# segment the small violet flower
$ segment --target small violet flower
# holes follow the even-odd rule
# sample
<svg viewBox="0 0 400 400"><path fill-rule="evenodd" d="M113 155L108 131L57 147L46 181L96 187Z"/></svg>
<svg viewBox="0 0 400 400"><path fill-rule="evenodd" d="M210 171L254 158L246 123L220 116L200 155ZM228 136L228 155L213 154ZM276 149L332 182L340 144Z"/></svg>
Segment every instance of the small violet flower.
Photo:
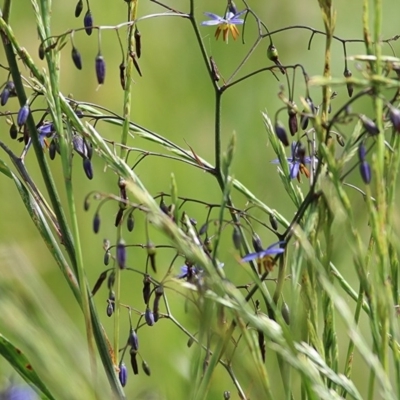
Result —
<svg viewBox="0 0 400 400"><path fill-rule="evenodd" d="M235 41L240 34L236 25L240 25L244 23L244 20L238 18L248 10L244 10L238 13L234 13L229 9L224 18L215 14L207 12L203 13L210 18L210 20L202 22L201 25L206 26L218 26L215 34L215 38L218 39L222 31L223 39L227 44L228 42L229 32Z"/></svg>
<svg viewBox="0 0 400 400"><path fill-rule="evenodd" d="M308 179L309 175L309 172L305 165L306 164L311 164L311 158L304 156L300 142L293 141L291 145L291 156L286 159L289 165L290 173L290 179L298 178L299 180L300 173L304 173ZM276 164L280 164L280 159L276 159L271 161L271 163Z"/></svg>
<svg viewBox="0 0 400 400"><path fill-rule="evenodd" d="M243 257L241 261L243 262L247 262L252 261L256 259L263 259L267 257L279 254L282 254L285 250L285 249L281 247L276 247L280 245L285 244L284 240L271 245L267 248L258 252L250 253Z"/></svg>

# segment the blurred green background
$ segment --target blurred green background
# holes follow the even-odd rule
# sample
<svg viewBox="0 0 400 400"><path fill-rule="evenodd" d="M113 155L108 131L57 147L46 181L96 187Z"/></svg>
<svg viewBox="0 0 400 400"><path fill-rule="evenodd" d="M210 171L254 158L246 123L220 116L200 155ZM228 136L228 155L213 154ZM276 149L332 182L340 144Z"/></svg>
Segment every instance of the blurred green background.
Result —
<svg viewBox="0 0 400 400"><path fill-rule="evenodd" d="M188 20L168 17L145 20L138 26L142 35L141 78L136 73L132 91L132 120L186 148L189 144L198 155L214 164L213 138L214 110L213 90L191 27ZM75 350L81 359L85 359L84 329L82 316L73 297L25 210L12 182L0 175L0 263L1 275L17 293L25 285L41 290L41 283L30 279L32 271L39 271L50 291L47 303L40 303L44 310L51 309L60 336L46 338L55 342L63 362L62 354L70 348L70 338L74 336ZM269 163L275 157L268 143L261 112L267 110L271 118L282 105L277 95L285 80L278 82L270 73L262 73L234 87L222 97L222 135L224 149L234 131L237 137L237 148L233 168L234 175L260 199L290 220L295 211L280 182L275 166ZM186 399L191 387L191 361L196 349L186 347L187 337L168 321L162 320L153 327L145 327L139 331L141 354L151 367L152 375L148 378L143 372L134 377L130 370L126 390L128 399ZM100 104L117 113L122 113L123 93L120 86L118 68L122 57L115 33L108 29L102 33L101 50L107 64L106 84L98 89L94 69L94 60L99 48L96 31L89 37L82 31L75 34L75 45L82 54L83 70L78 72L70 58L70 43L61 52L61 90L78 100ZM91 190L117 193L117 177L94 155L94 180L88 181L82 169L81 160L75 157L74 179L79 216L84 257L88 280L93 284L104 268L102 245L104 237L114 241L116 236L114 224L117 205L109 202L101 209L101 232L96 236L91 229L95 201L88 213L83 211L83 198ZM137 167L136 172L151 193L169 192L171 171L175 174L180 195L210 202L220 202L220 191L211 176L180 163L149 157ZM304 25L323 30L323 25L317 1L282 0L275 2L250 0L250 5L271 31L285 26ZM309 52L307 47L310 31L294 29L273 36L283 64L302 63L310 76L323 74L324 37L316 34ZM214 27L200 27L208 54L213 56L223 78L228 79L256 38L256 25L250 17L246 30L246 44L231 39L228 45L214 39ZM39 66L45 68L45 64L37 58L38 41L33 10L28 0L14 2L11 23L19 42L37 61ZM362 38L362 1L334 1L337 12L336 34L342 38ZM107 1L91 0L91 7L95 24L112 26L126 20L126 4L121 0ZM74 18L75 2L54 1L52 12L52 31L54 35L82 26L83 15L78 19ZM248 279L230 242L231 229L227 229L221 256L227 276L236 283L246 283ZM141 294L142 284L141 277L127 273L123 275L123 302L144 311ZM345 238L337 224L336 266L357 287ZM196 332L196 315L194 310L185 311L183 297L171 291L169 298L172 311L179 321L192 332ZM400 4L394 0L384 2L383 37L388 38L400 33L398 19ZM0 314L0 330L17 343L29 354L33 352L20 330L24 327L12 321L13 315ZM209 398L220 399L224 390L232 390L232 398L237 398L233 386L224 370L218 367ZM266 55L267 41L263 41L237 76L271 64ZM196 1L196 12L199 23L205 19L203 11L224 14L226 1ZM95 297L106 330L112 339L112 321L105 314L107 293L105 286ZM332 71L335 76L341 77L345 66L341 43L333 44ZM142 217L137 213L137 225L132 234L124 233L127 243L145 243L146 239ZM132 268L145 269L144 251L133 250L128 252L128 263ZM360 227L366 227L362 197L354 192L351 196ZM160 251L158 262L160 280L174 255L171 250ZM0 121L1 138L18 154L22 149L21 145L9 139L7 126L3 117ZM359 358L355 364L355 381L362 395L366 368ZM164 11L149 1L140 0L139 16ZM208 211L203 206L190 206L186 209L201 225ZM278 382L275 393L279 394L282 390L275 357L269 359L272 382ZM39 187L43 188L32 151L27 158L27 165ZM107 138L119 141L119 130L104 124L96 127ZM59 158L50 164L62 193L63 184ZM337 88L338 95L332 104L333 111L347 100L346 88ZM138 138L130 140L130 145L151 150L159 150L155 145ZM248 384L244 389L251 390L251 377L246 376L246 357L237 372ZM353 109L367 114L371 110L369 100L356 102ZM365 53L363 44L348 44L348 55ZM188 1L180 0L167 3L180 11L188 11ZM0 377L6 378L13 375L6 362L0 361ZM260 228L258 232L265 244L275 242L275 237ZM305 96L304 89L299 78L294 100L300 105L300 96ZM317 105L321 99L320 88L312 88L311 96ZM120 339L124 343L128 330L128 318L126 314ZM3 110L18 111L17 100L12 99ZM155 243L165 243L164 239L151 230L150 236ZM235 202L238 207L245 207L245 198L235 194ZM349 66L355 76L360 74L351 61ZM308 183L304 178L300 186L306 193ZM0 51L0 63L6 65L4 52ZM356 184L360 179L354 174L348 180ZM5 305L7 291L2 291L0 299ZM254 215L266 221L266 216L255 210ZM6 81L7 74L1 69L0 81ZM342 357L347 348L347 340L340 349ZM175 272L179 271L181 260L175 263ZM394 41L393 48L398 51L400 45ZM130 164L134 164L136 155L131 155ZM65 385L74 384L65 376ZM385 54L392 54L389 47L385 47ZM69 365L75 364L73 360L63 360ZM76 361L78 370L84 361ZM243 8L241 2L237 1L238 10ZM242 347L236 355L240 360ZM43 292L35 292L39 299ZM77 326L80 333L72 333Z"/></svg>

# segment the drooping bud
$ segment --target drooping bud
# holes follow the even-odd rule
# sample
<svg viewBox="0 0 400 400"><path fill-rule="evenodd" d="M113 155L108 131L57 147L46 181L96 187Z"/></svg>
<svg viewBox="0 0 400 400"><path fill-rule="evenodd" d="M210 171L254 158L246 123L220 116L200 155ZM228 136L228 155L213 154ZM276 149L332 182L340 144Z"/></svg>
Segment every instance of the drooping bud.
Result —
<svg viewBox="0 0 400 400"><path fill-rule="evenodd" d="M278 121L276 121L274 129L275 131L275 133L284 146L289 146L289 143L286 131L283 125Z"/></svg>
<svg viewBox="0 0 400 400"><path fill-rule="evenodd" d="M110 318L111 317L115 310L115 293L112 291L110 291L109 296L107 300L108 303L107 308L107 314Z"/></svg>
<svg viewBox="0 0 400 400"><path fill-rule="evenodd" d="M87 35L91 35L92 34L93 20L92 14L90 10L91 9L88 9L84 17L84 25Z"/></svg>
<svg viewBox="0 0 400 400"><path fill-rule="evenodd" d="M149 366L145 360L142 360L142 368L146 375L149 376L151 375L151 371Z"/></svg>
<svg viewBox="0 0 400 400"><path fill-rule="evenodd" d="M239 228L235 225L234 224L232 235L232 239L234 246L236 250L240 250L241 246L241 234Z"/></svg>
<svg viewBox="0 0 400 400"><path fill-rule="evenodd" d="M298 125L297 114L295 110L293 108L289 107L288 108L288 113L289 117L288 122L289 130L292 136L294 136L298 131Z"/></svg>
<svg viewBox="0 0 400 400"><path fill-rule="evenodd" d="M146 274L144 277L143 282L143 291L142 289L144 303L147 305L149 303L151 292L151 285L150 276Z"/></svg>
<svg viewBox="0 0 400 400"><path fill-rule="evenodd" d="M15 140L17 138L18 134L18 130L17 126L13 123L10 127L9 133L11 138L11 139Z"/></svg>
<svg viewBox="0 0 400 400"><path fill-rule="evenodd" d="M159 303L161 298L163 294L163 288L162 286L158 286L155 290L155 297L153 305L153 309L154 321L157 322L159 318Z"/></svg>
<svg viewBox="0 0 400 400"><path fill-rule="evenodd" d="M0 95L0 102L1 106L4 106L7 102L10 96L10 92L8 88L6 87L4 87L4 88Z"/></svg>
<svg viewBox="0 0 400 400"><path fill-rule="evenodd" d="M83 158L83 168L86 175L89 180L93 179L93 170L91 161L89 158L85 158L84 160Z"/></svg>
<svg viewBox="0 0 400 400"><path fill-rule="evenodd" d="M285 75L285 68L283 68L281 62L280 63L278 52L276 48L271 42L267 50L267 57L278 66L283 75L284 73Z"/></svg>
<svg viewBox="0 0 400 400"><path fill-rule="evenodd" d="M101 273L92 290L92 295L93 297L100 288L107 277L108 273L108 271L105 271Z"/></svg>
<svg viewBox="0 0 400 400"><path fill-rule="evenodd" d="M127 219L127 228L129 232L132 232L134 228L135 222L133 215L133 214L134 213L130 212Z"/></svg>
<svg viewBox="0 0 400 400"><path fill-rule="evenodd" d="M93 219L93 229L94 233L98 234L100 227L100 218L99 213L96 212Z"/></svg>
<svg viewBox="0 0 400 400"><path fill-rule="evenodd" d="M148 256L150 260L150 264L153 271L155 273L157 272L156 267L156 249L155 245L151 242L148 242L146 247Z"/></svg>
<svg viewBox="0 0 400 400"><path fill-rule="evenodd" d="M135 51L138 58L142 57L141 56L141 34L136 25L135 27L134 35L135 45Z"/></svg>
<svg viewBox="0 0 400 400"><path fill-rule="evenodd" d="M271 225L272 229L274 229L276 231L278 228L278 223L276 217L272 214L270 214L269 217L269 221Z"/></svg>
<svg viewBox="0 0 400 400"><path fill-rule="evenodd" d="M369 184L371 180L372 177L371 170L369 163L366 161L362 161L360 164L360 173L363 180L365 184Z"/></svg>
<svg viewBox="0 0 400 400"><path fill-rule="evenodd" d="M26 123L28 117L30 112L29 106L30 105L26 104L22 107L21 107L18 113L17 118L17 123L20 127Z"/></svg>
<svg viewBox="0 0 400 400"><path fill-rule="evenodd" d="M123 62L119 65L120 77L120 83L123 90L125 90L126 84L125 73L126 67L124 62Z"/></svg>
<svg viewBox="0 0 400 400"><path fill-rule="evenodd" d="M74 64L78 70L81 70L82 68L82 61L81 56L78 50L74 47L73 46L71 54Z"/></svg>
<svg viewBox="0 0 400 400"><path fill-rule="evenodd" d="M75 17L78 18L81 14L81 13L83 10L83 0L78 0L77 5L76 3L75 13Z"/></svg>
<svg viewBox="0 0 400 400"><path fill-rule="evenodd" d="M116 250L116 257L118 265L120 269L125 269L126 267L126 250L125 241L124 243L123 239L120 239L117 245Z"/></svg>
<svg viewBox="0 0 400 400"><path fill-rule="evenodd" d="M136 357L137 353L136 352L132 347L130 350L130 357L132 369L135 375L137 375L139 373L138 368Z"/></svg>
<svg viewBox="0 0 400 400"><path fill-rule="evenodd" d="M107 282L107 286L110 291L111 291L114 285L115 281L115 271L111 271L113 272L109 275Z"/></svg>
<svg viewBox="0 0 400 400"><path fill-rule="evenodd" d="M39 46L38 51L38 55L41 60L43 60L45 56L45 48L43 43L42 42Z"/></svg>
<svg viewBox="0 0 400 400"><path fill-rule="evenodd" d="M127 369L124 363L121 363L119 367L120 371L119 372L119 380L121 384L122 387L126 387L125 386L127 382L127 373L128 375Z"/></svg>
<svg viewBox="0 0 400 400"><path fill-rule="evenodd" d="M373 136L379 134L380 132L376 124L370 119L364 115L360 115L359 117L362 123L364 128L369 134Z"/></svg>
<svg viewBox="0 0 400 400"><path fill-rule="evenodd" d="M117 227L119 226L122 219L124 210L121 208L119 208L119 209L116 216L115 222L115 226Z"/></svg>
<svg viewBox="0 0 400 400"><path fill-rule="evenodd" d="M352 83L347 82L346 84L347 90L349 97L352 97L354 89L354 87ZM346 68L344 71L344 77L347 78L351 78L352 76L352 75L351 71Z"/></svg>
<svg viewBox="0 0 400 400"><path fill-rule="evenodd" d="M149 307L147 307L145 313L145 320L148 326L153 326L155 322L153 313Z"/></svg>
<svg viewBox="0 0 400 400"><path fill-rule="evenodd" d="M50 142L49 151L49 156L51 160L54 160L57 152L57 144L56 139L54 139Z"/></svg>
<svg viewBox="0 0 400 400"><path fill-rule="evenodd" d="M257 233L253 233L252 240L252 244L255 251L256 252L260 252L264 250L261 240L258 234Z"/></svg>
<svg viewBox="0 0 400 400"><path fill-rule="evenodd" d="M105 62L103 56L102 57L101 53L98 53L95 60L95 67L97 80L99 85L103 84L105 80L106 68Z"/></svg>
<svg viewBox="0 0 400 400"><path fill-rule="evenodd" d="M361 162L365 161L366 151L366 150L365 146L363 142L361 142L358 148L358 154L360 162Z"/></svg>
<svg viewBox="0 0 400 400"><path fill-rule="evenodd" d="M287 325L290 325L290 311L288 306L286 302L283 301L281 307L281 313L283 318Z"/></svg>
<svg viewBox="0 0 400 400"><path fill-rule="evenodd" d="M109 264L111 254L109 250L107 250L104 254L103 261L104 265L108 266Z"/></svg>
<svg viewBox="0 0 400 400"><path fill-rule="evenodd" d="M306 130L308 126L309 121L309 117L305 114L306 112L306 110L303 110L303 113L300 118L300 122L302 130Z"/></svg>
<svg viewBox="0 0 400 400"><path fill-rule="evenodd" d="M200 227L199 234L201 236L205 233L207 232L208 226L209 225L208 221L205 223Z"/></svg>
<svg viewBox="0 0 400 400"><path fill-rule="evenodd" d="M128 345L132 347L131 348L137 352L139 348L138 337L136 332L135 329L131 328L128 340Z"/></svg>
<svg viewBox="0 0 400 400"><path fill-rule="evenodd" d="M394 129L399 133L400 133L400 110L394 107L390 107L389 118L392 123Z"/></svg>

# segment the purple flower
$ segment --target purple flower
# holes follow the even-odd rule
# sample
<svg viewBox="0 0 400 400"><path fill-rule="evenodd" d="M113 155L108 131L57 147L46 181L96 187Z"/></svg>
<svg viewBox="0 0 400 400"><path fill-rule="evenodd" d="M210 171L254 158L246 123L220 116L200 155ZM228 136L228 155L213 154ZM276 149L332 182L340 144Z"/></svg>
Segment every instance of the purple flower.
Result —
<svg viewBox="0 0 400 400"><path fill-rule="evenodd" d="M54 126L53 123L49 122L45 122L45 123L37 128L39 139L40 142L42 147L46 147L47 145L45 138L50 138L55 132Z"/></svg>
<svg viewBox="0 0 400 400"><path fill-rule="evenodd" d="M236 25L240 25L244 23L244 20L238 18L248 10L244 10L235 14L229 10L223 18L217 15L212 13L207 12L203 13L210 18L210 20L202 22L201 25L206 26L218 26L215 34L215 38L218 39L222 31L223 39L227 44L228 42L229 33L231 33L234 40L236 40L240 33Z"/></svg>
<svg viewBox="0 0 400 400"><path fill-rule="evenodd" d="M280 241L271 245L267 248L261 251L248 254L242 258L241 262L247 262L252 261L256 259L262 259L268 256L276 255L278 254L282 254L285 250L285 249L281 247L277 247L278 245L282 245L286 243L284 241Z"/></svg>
<svg viewBox="0 0 400 400"><path fill-rule="evenodd" d="M308 178L309 174L308 170L304 164L311 164L311 158L307 156L307 157L303 154L302 147L300 142L293 141L291 145L291 156L286 159L289 165L290 174L290 178L293 179L299 176L299 172L303 172ZM271 161L271 163L276 164L280 164L280 159L276 159Z"/></svg>

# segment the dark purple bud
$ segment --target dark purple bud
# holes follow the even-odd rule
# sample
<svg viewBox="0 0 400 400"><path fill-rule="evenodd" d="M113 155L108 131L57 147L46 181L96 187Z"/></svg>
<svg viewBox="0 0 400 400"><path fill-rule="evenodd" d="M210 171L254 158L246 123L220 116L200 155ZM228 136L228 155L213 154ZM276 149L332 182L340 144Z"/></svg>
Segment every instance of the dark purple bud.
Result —
<svg viewBox="0 0 400 400"><path fill-rule="evenodd" d="M103 261L104 265L108 266L109 264L111 253L107 250L104 254Z"/></svg>
<svg viewBox="0 0 400 400"><path fill-rule="evenodd" d="M50 142L49 151L49 155L51 160L54 160L56 156L57 150L57 144L55 139L54 139Z"/></svg>
<svg viewBox="0 0 400 400"><path fill-rule="evenodd" d="M290 311L288 306L286 302L283 301L281 307L281 313L283 318L287 325L290 325Z"/></svg>
<svg viewBox="0 0 400 400"><path fill-rule="evenodd" d="M112 272L109 276L107 283L107 286L110 291L111 291L114 285L115 281L115 273L113 270Z"/></svg>
<svg viewBox="0 0 400 400"><path fill-rule="evenodd" d="M346 83L347 90L349 97L352 97L354 89L354 88L353 84L348 82L349 83ZM351 78L352 76L352 75L351 71L346 68L344 71L344 77L347 78Z"/></svg>
<svg viewBox="0 0 400 400"><path fill-rule="evenodd" d="M84 138L83 140L84 144L87 158L89 158L91 160L93 153L93 148L91 143L90 142L88 143Z"/></svg>
<svg viewBox="0 0 400 400"><path fill-rule="evenodd" d="M369 134L373 136L379 134L380 132L376 124L370 119L364 115L359 115L360 118L364 128Z"/></svg>
<svg viewBox="0 0 400 400"><path fill-rule="evenodd" d="M139 373L138 368L136 357L137 353L136 352L132 347L130 350L130 359L132 368L134 375L137 375Z"/></svg>
<svg viewBox="0 0 400 400"><path fill-rule="evenodd" d="M363 180L365 184L369 184L371 180L372 175L370 166L367 161L362 161L360 164L360 173Z"/></svg>
<svg viewBox="0 0 400 400"><path fill-rule="evenodd" d="M118 265L120 269L125 269L126 267L126 249L125 242L121 239L120 239L117 245L116 250L116 257Z"/></svg>
<svg viewBox="0 0 400 400"><path fill-rule="evenodd" d="M363 142L361 142L358 148L358 154L360 162L361 162L365 161L366 151L366 150L365 146Z"/></svg>
<svg viewBox="0 0 400 400"><path fill-rule="evenodd" d="M119 226L122 219L124 210L120 208L119 208L118 212L116 216L115 222L115 226L117 227Z"/></svg>
<svg viewBox="0 0 400 400"><path fill-rule="evenodd" d="M137 352L139 348L138 337L136 331L132 328L130 331L129 337L128 340L128 345L130 345L132 349L136 351Z"/></svg>
<svg viewBox="0 0 400 400"><path fill-rule="evenodd" d="M10 127L9 133L11 138L11 139L15 140L17 138L18 134L18 130L17 126L13 123Z"/></svg>
<svg viewBox="0 0 400 400"><path fill-rule="evenodd" d="M119 65L120 77L120 83L123 90L125 90L126 84L125 73L126 67L124 62L123 62Z"/></svg>
<svg viewBox="0 0 400 400"><path fill-rule="evenodd" d="M142 289L143 294L143 298L144 302L146 305L149 303L151 292L151 285L150 276L146 274L144 277L143 282L143 291Z"/></svg>
<svg viewBox="0 0 400 400"><path fill-rule="evenodd" d="M91 160L87 158L86 158L84 159L83 160L83 167L86 175L89 180L93 179L93 172Z"/></svg>
<svg viewBox="0 0 400 400"><path fill-rule="evenodd" d="M81 70L82 68L82 61L81 56L78 50L74 47L73 46L71 54L73 62L77 69Z"/></svg>
<svg viewBox="0 0 400 400"><path fill-rule="evenodd" d="M113 315L114 309L113 305L112 303L108 301L106 312L108 317L111 317Z"/></svg>
<svg viewBox="0 0 400 400"><path fill-rule="evenodd" d="M92 290L92 295L93 297L100 288L107 277L108 273L108 271L105 271L101 273Z"/></svg>
<svg viewBox="0 0 400 400"><path fill-rule="evenodd" d="M139 65L138 61L134 52L131 52L130 55L131 58L134 66L137 71L140 77L141 76L142 76L141 70Z"/></svg>
<svg viewBox="0 0 400 400"><path fill-rule="evenodd" d="M128 375L127 369L124 363L121 363L119 367L120 371L119 372L119 380L121 384L122 387L126 387L125 386L127 382L127 373Z"/></svg>
<svg viewBox="0 0 400 400"><path fill-rule="evenodd" d="M305 99L309 107L312 114L316 114L316 110L317 111L311 98L308 96L309 97L305 97L307 98Z"/></svg>
<svg viewBox="0 0 400 400"><path fill-rule="evenodd" d="M257 233L253 233L252 240L252 244L255 251L256 252L260 252L264 250L261 240L258 234Z"/></svg>
<svg viewBox="0 0 400 400"><path fill-rule="evenodd" d="M235 15L238 13L236 6L233 1L228 1L228 11Z"/></svg>
<svg viewBox="0 0 400 400"><path fill-rule="evenodd" d="M94 233L98 234L100 227L100 217L98 213L97 212L94 216L93 221L93 229Z"/></svg>
<svg viewBox="0 0 400 400"><path fill-rule="evenodd" d="M95 60L95 67L97 80L99 85L103 84L105 80L106 68L105 62L103 56L102 57L101 53L98 53Z"/></svg>
<svg viewBox="0 0 400 400"><path fill-rule="evenodd" d="M19 111L17 117L17 125L20 126L24 125L26 122L30 112L29 106L26 103Z"/></svg>
<svg viewBox="0 0 400 400"><path fill-rule="evenodd" d="M45 56L45 48L43 42L41 45L40 43L38 50L38 54L40 59L43 60Z"/></svg>
<svg viewBox="0 0 400 400"><path fill-rule="evenodd" d="M275 130L275 132L278 138L282 143L285 146L289 146L289 143L286 131L283 125L278 121L277 121L274 128Z"/></svg>
<svg viewBox="0 0 400 400"><path fill-rule="evenodd" d="M127 228L129 232L132 232L134 228L135 222L132 211L131 213L129 213L127 220Z"/></svg>
<svg viewBox="0 0 400 400"><path fill-rule="evenodd" d="M90 10L88 9L84 17L84 25L87 35L91 35L92 34L93 18Z"/></svg>
<svg viewBox="0 0 400 400"><path fill-rule="evenodd" d="M289 130L292 136L294 136L298 131L298 124L297 115L295 111L291 108L288 108L288 113L289 117L288 122Z"/></svg>
<svg viewBox="0 0 400 400"><path fill-rule="evenodd" d="M149 376L151 375L151 371L149 366L146 361L142 360L142 368L146 375Z"/></svg>
<svg viewBox="0 0 400 400"><path fill-rule="evenodd" d="M308 126L309 121L309 117L307 115L303 114L306 113L306 110L303 110L303 113L301 116L300 118L300 122L302 130L306 130Z"/></svg>
<svg viewBox="0 0 400 400"><path fill-rule="evenodd" d="M145 320L147 324L147 325L152 326L154 325L155 321L154 322L154 317L153 313L149 307L147 307L145 313Z"/></svg>
<svg viewBox="0 0 400 400"><path fill-rule="evenodd" d="M72 141L73 148L81 157L86 158L87 156L86 147L84 141L82 137L78 135L74 135Z"/></svg>
<svg viewBox="0 0 400 400"><path fill-rule="evenodd" d="M109 304L110 303L113 310L114 312L115 310L115 295L114 291L110 291L108 299Z"/></svg>
<svg viewBox="0 0 400 400"><path fill-rule="evenodd" d="M135 27L134 37L135 43L135 51L138 58L142 57L141 56L141 34L139 30Z"/></svg>
<svg viewBox="0 0 400 400"><path fill-rule="evenodd" d="M241 238L241 234L239 228L235 225L233 228L232 236L232 240L235 248L236 250L240 250L242 241Z"/></svg>
<svg viewBox="0 0 400 400"><path fill-rule="evenodd" d="M400 112L397 108L391 107L390 108L389 117L394 129L399 133L400 133Z"/></svg>
<svg viewBox="0 0 400 400"><path fill-rule="evenodd" d="M278 223L276 217L272 214L270 214L269 217L269 221L271 225L272 229L274 229L276 231L278 228Z"/></svg>
<svg viewBox="0 0 400 400"><path fill-rule="evenodd" d="M1 106L7 105L6 104L10 96L10 92L8 88L6 87L4 87L4 88L0 95L0 102Z"/></svg>
<svg viewBox="0 0 400 400"><path fill-rule="evenodd" d="M78 109L75 109L74 111L78 118L83 118L84 115L82 110Z"/></svg>
<svg viewBox="0 0 400 400"><path fill-rule="evenodd" d="M201 227L199 231L199 235L201 236L207 232L208 226L209 223L207 222L205 223L201 226Z"/></svg>
<svg viewBox="0 0 400 400"><path fill-rule="evenodd" d="M162 286L158 286L155 290L155 297L153 305L153 309L154 321L157 322L159 318L159 306L160 300L163 294L163 288Z"/></svg>
<svg viewBox="0 0 400 400"><path fill-rule="evenodd" d="M78 18L81 14L81 13L83 10L83 0L79 0L77 4L76 3L75 13L75 17Z"/></svg>

